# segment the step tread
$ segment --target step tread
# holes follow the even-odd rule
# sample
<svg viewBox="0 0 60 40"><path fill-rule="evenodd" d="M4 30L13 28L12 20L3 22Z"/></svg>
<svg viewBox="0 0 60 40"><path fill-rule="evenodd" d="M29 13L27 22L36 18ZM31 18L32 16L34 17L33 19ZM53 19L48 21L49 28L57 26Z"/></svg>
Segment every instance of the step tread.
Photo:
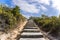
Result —
<svg viewBox="0 0 60 40"><path fill-rule="evenodd" d="M20 35L44 35L40 32L24 32Z"/></svg>
<svg viewBox="0 0 60 40"><path fill-rule="evenodd" d="M45 38L20 38L20 40L45 40Z"/></svg>

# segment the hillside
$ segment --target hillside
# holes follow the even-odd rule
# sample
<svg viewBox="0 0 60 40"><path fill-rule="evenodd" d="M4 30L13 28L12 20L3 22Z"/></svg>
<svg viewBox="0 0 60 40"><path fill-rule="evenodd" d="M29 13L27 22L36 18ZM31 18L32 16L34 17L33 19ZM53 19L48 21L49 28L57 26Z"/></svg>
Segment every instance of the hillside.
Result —
<svg viewBox="0 0 60 40"><path fill-rule="evenodd" d="M17 27L17 26L20 22L24 22L26 18L20 13L20 8L17 6L16 6L13 8L8 7L4 5L0 5L0 31L4 31L4 32L8 31Z"/></svg>

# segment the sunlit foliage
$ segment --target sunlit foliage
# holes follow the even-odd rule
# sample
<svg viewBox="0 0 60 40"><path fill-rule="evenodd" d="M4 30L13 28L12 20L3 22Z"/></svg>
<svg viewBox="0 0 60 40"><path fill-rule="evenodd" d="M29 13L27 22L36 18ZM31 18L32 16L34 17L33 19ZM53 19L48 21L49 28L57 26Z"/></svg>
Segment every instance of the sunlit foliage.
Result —
<svg viewBox="0 0 60 40"><path fill-rule="evenodd" d="M11 8L6 6L2 6L2 5L0 5L0 28L3 28L4 30L9 30L10 29L16 28L18 23L23 22L25 21L25 17L20 13L20 8L17 6L14 7L14 8ZM3 25L2 24L3 24ZM2 26L1 25L2 25Z"/></svg>
<svg viewBox="0 0 60 40"><path fill-rule="evenodd" d="M40 16L42 17L37 17L34 19L33 19L38 26L40 26L40 30L41 29L46 32L50 33L57 34L60 32L60 15L59 17L53 16L49 17L45 15Z"/></svg>

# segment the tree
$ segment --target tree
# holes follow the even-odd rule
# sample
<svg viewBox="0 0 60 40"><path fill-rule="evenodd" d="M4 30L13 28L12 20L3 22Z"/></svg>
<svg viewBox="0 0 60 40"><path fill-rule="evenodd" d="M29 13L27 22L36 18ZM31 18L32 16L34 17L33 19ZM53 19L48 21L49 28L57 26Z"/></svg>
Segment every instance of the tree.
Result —
<svg viewBox="0 0 60 40"><path fill-rule="evenodd" d="M34 20L36 24L40 26L39 28L46 32L50 33L57 34L60 32L60 17L53 16L49 17L45 15L42 15L42 16L38 18L36 17ZM58 30L57 31L57 29L58 29Z"/></svg>
<svg viewBox="0 0 60 40"><path fill-rule="evenodd" d="M14 8L13 8L12 12L14 15L15 16L19 15L20 11L19 7L17 6Z"/></svg>
<svg viewBox="0 0 60 40"><path fill-rule="evenodd" d="M0 6L0 19L1 19L0 24L4 24L4 25L2 25L3 27L2 28L4 28L4 30L8 31L9 30L14 28L16 28L18 23L23 22L25 21L25 17L20 13L20 10L18 6L15 6L14 8L11 8L6 6ZM4 22L3 22L4 19ZM2 22L1 22L2 21ZM2 22L3 22L3 23Z"/></svg>

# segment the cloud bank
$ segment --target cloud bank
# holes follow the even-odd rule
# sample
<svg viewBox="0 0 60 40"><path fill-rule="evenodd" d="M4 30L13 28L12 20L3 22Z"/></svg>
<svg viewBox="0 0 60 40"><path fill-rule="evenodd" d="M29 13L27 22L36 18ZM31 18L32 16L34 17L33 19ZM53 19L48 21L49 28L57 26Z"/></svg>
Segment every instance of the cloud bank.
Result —
<svg viewBox="0 0 60 40"><path fill-rule="evenodd" d="M19 6L21 10L26 11L24 12L35 13L41 13L41 9L43 14L44 11L44 13L50 15L54 15L55 12L57 15L60 15L60 7L59 3L60 5L60 0L12 0L12 1L14 4ZM58 13L57 11L58 9ZM42 6L42 4L43 4L43 5ZM51 11L53 12L50 12ZM51 14L49 14L49 13L50 13Z"/></svg>
<svg viewBox="0 0 60 40"><path fill-rule="evenodd" d="M26 1L20 0L13 0L14 4L18 5L22 11L23 10L31 13L38 13L39 11L40 10L36 8L35 5L28 4Z"/></svg>

